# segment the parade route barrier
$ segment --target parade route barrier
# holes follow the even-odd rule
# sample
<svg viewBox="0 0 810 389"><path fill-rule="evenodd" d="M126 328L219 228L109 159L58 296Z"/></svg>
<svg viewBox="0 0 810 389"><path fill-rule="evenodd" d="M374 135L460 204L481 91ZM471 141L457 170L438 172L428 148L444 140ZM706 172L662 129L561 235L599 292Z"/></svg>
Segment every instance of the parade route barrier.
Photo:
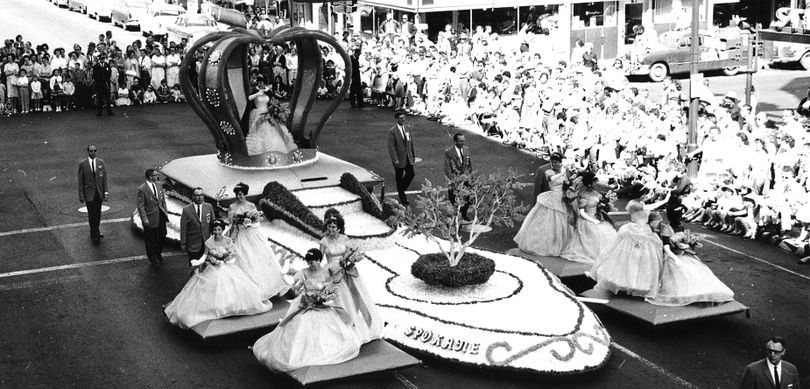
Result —
<svg viewBox="0 0 810 389"><path fill-rule="evenodd" d="M286 374L304 386L315 383L328 381L365 374L394 369L420 364L421 361L383 340L375 340L362 346L359 354L356 358L340 364L319 366L310 366L291 371Z"/></svg>
<svg viewBox="0 0 810 389"><path fill-rule="evenodd" d="M532 254L527 253L519 248L513 248L506 251L506 254L524 258L539 264L558 277L561 278L584 276L587 271L589 271L592 265L571 261L558 257L537 256Z"/></svg>
<svg viewBox="0 0 810 389"><path fill-rule="evenodd" d="M247 331L276 326L285 315L289 307L289 302L285 299L277 296L272 299L273 306L270 311L255 315L243 316L235 316L206 321L193 326L191 330L197 333L201 338L205 339Z"/></svg>
<svg viewBox="0 0 810 389"><path fill-rule="evenodd" d="M641 297L623 296L614 295L610 292L592 289L580 294L588 299L581 300L588 303L591 298L598 303L618 312L641 320L654 326L704 318L740 313L745 312L747 317L750 316L749 308L735 300L717 305L702 304L698 303L680 307L659 306L648 303Z"/></svg>

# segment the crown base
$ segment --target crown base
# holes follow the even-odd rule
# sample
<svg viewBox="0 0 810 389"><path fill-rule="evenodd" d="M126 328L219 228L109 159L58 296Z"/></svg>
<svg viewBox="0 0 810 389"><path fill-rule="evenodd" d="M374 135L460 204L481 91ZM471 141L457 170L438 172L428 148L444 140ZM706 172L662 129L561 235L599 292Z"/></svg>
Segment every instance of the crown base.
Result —
<svg viewBox="0 0 810 389"><path fill-rule="evenodd" d="M269 170L286 168L306 165L315 162L318 158L318 153L316 149L297 149L287 153L272 151L254 155L232 155L226 152L221 152L217 153L217 158L220 165L226 167L235 169L256 170Z"/></svg>

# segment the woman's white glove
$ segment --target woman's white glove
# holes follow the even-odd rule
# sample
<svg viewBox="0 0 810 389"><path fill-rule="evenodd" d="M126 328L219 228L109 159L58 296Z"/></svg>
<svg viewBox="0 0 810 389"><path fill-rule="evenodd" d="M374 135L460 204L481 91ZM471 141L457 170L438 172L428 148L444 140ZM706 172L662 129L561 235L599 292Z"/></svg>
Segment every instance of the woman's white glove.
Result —
<svg viewBox="0 0 810 389"><path fill-rule="evenodd" d="M203 255L202 257L196 260L190 260L191 266L198 266L202 265L205 261L206 259L206 255Z"/></svg>

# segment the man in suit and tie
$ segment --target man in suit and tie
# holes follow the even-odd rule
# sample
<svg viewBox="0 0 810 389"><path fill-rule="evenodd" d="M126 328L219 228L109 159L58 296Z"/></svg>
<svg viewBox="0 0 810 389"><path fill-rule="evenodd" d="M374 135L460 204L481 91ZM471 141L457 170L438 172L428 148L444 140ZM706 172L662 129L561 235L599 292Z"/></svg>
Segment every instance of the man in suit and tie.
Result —
<svg viewBox="0 0 810 389"><path fill-rule="evenodd" d="M405 192L410 185L415 175L413 167L416 158L410 129L405 124L405 113L398 110L395 114L397 124L390 129L388 140L388 150L395 172L395 179L400 202L404 207L409 205Z"/></svg>
<svg viewBox="0 0 810 389"><path fill-rule="evenodd" d="M96 100L97 116L101 116L102 112L102 108L106 106L107 113L111 116L114 115L112 109L110 86L111 76L112 72L111 67L107 60L105 54L100 54L92 69L92 75L96 96Z"/></svg>
<svg viewBox="0 0 810 389"><path fill-rule="evenodd" d="M209 223L215 219L215 214L212 205L204 201L203 189L198 187L193 190L192 203L185 206L182 211L180 222L180 244L181 250L187 253L189 261L198 259L203 255L205 242L210 236L210 230Z"/></svg>
<svg viewBox="0 0 810 389"><path fill-rule="evenodd" d="M106 169L103 160L96 158L97 146L90 144L87 148L88 158L81 160L78 165L78 180L79 198L80 202L86 204L91 238L94 244L98 244L103 236L99 228L101 217L102 202L109 200Z"/></svg>
<svg viewBox="0 0 810 389"><path fill-rule="evenodd" d="M800 382L798 372L794 365L781 359L786 351L786 344L783 338L777 336L770 338L766 345L766 358L756 362L752 363L745 367L739 387L741 389L800 389Z"/></svg>
<svg viewBox="0 0 810 389"><path fill-rule="evenodd" d="M163 262L162 251L163 245L166 235L167 210L162 185L159 181L159 174L157 170L150 168L145 171L146 182L139 187L137 193L137 206L138 214L141 219L144 230L144 235L147 258L153 267L160 267Z"/></svg>
<svg viewBox="0 0 810 389"><path fill-rule="evenodd" d="M350 57L352 69L352 77L349 97L352 107L362 108L364 104L363 99L363 89L362 85L360 63L359 61L361 53L361 48L355 48L351 57Z"/></svg>
<svg viewBox="0 0 810 389"><path fill-rule="evenodd" d="M444 171L447 178L450 182L460 175L472 173L472 169L469 148L465 146L465 139L464 135L460 133L456 133L453 137L454 145L446 149L444 155ZM456 203L455 189L452 182L448 188L448 199L455 207ZM468 198L463 199L464 203L460 210L463 220L468 220L467 212L469 205Z"/></svg>

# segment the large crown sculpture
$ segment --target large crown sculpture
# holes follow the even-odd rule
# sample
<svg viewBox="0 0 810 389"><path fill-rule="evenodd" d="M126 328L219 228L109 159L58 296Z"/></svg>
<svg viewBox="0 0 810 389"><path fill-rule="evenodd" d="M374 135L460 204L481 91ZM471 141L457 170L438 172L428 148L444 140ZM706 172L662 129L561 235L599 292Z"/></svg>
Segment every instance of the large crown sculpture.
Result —
<svg viewBox="0 0 810 389"><path fill-rule="evenodd" d="M325 123L345 97L348 90L352 72L350 59L339 43L329 34L297 27L284 26L276 29L264 37L253 31L237 27L232 31L211 33L202 37L191 46L181 65L180 76L180 85L192 108L201 118L213 136L218 150L217 156L220 164L236 168L274 168L302 164L316 159L319 134ZM272 151L249 155L246 141L249 129L249 115L251 102L247 99L250 92L250 81L247 49L249 44L279 43L293 41L298 55L298 71L285 124L298 148L288 153ZM323 73L323 64L319 42L332 46L342 56L345 66L343 84L336 97L314 124L308 125L308 119ZM196 65L196 52L207 46L195 83L190 77L189 68Z"/></svg>

